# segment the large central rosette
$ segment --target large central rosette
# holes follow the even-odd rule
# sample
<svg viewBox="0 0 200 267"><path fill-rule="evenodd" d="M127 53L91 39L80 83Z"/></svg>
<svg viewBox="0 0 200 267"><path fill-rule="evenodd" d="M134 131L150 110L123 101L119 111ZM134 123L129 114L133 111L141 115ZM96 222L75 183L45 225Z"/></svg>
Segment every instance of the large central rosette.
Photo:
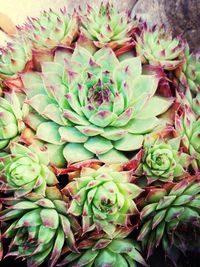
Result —
<svg viewBox="0 0 200 267"><path fill-rule="evenodd" d="M167 99L159 96L155 96L158 80L155 76L147 75L142 75L141 59L136 57L119 60L110 48L102 48L93 55L87 50L77 45L72 55L69 50L60 50L55 54L54 62L46 62L42 64L42 74L38 73L27 73L23 75L23 80L25 88L25 92L28 98L27 102L31 107L30 111L25 120L30 127L36 131L37 138L48 143L56 145L63 145L64 148L63 153L66 160L71 163L92 158L96 155L101 160L105 162L124 162L128 160L121 151L133 151L138 149L142 146L143 140L143 135L149 132L159 124L159 119L155 117L166 111L172 103L174 99Z"/></svg>

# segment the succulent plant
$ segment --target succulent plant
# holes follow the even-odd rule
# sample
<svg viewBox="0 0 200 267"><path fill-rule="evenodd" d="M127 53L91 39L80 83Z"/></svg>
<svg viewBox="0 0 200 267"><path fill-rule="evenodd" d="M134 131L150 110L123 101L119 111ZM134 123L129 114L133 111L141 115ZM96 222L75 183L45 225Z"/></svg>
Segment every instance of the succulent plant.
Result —
<svg viewBox="0 0 200 267"><path fill-rule="evenodd" d="M4 93L4 97L0 97L0 149L4 148L8 145L10 141L19 136L22 131L25 127L25 125L23 121L23 110L25 109L25 105L23 102L25 98L24 95L10 91L11 92L6 92Z"/></svg>
<svg viewBox="0 0 200 267"><path fill-rule="evenodd" d="M179 58L183 52L184 46L182 41L178 38L173 38L172 34L168 28L167 30L163 24L161 27L157 26L150 28L145 26L141 34L142 35L137 36L136 41L136 51L138 56L142 56L144 63L148 63L155 66L160 66L167 70L172 70L177 68L182 63L182 59Z"/></svg>
<svg viewBox="0 0 200 267"><path fill-rule="evenodd" d="M190 106L193 111L197 117L200 116L200 91L198 91L195 93L192 92L189 87L185 87L184 89L184 93L183 94L182 90L178 93L177 97L178 101L179 102L185 105Z"/></svg>
<svg viewBox="0 0 200 267"><path fill-rule="evenodd" d="M109 0L98 5L87 5L86 10L77 9L70 13L64 8L59 11L42 12L38 18L31 18L22 26L18 26L16 36L11 37L12 42L0 50L0 260L5 256L15 256L28 261L28 267L37 267L48 261L48 266L91 267L134 267L138 264L148 266L141 255L140 242L147 259L160 244L174 262L177 250L185 251L198 248L200 244L200 69L200 58L198 53L191 53L188 44L179 37L174 37L171 30L158 25L151 28L144 22L131 17L130 12L119 12ZM138 242L134 241L139 233Z"/></svg>
<svg viewBox="0 0 200 267"><path fill-rule="evenodd" d="M128 58L120 62L110 48L102 48L93 55L87 50L81 47L76 47L72 55L67 51L57 51L54 62L43 63L42 68L42 80L39 74L30 72L23 75L23 81L26 94L28 98L27 103L35 110L29 118L29 114L26 119L26 123L36 131L37 138L48 143L56 145L65 145L63 152L65 157L69 164L83 160L92 159L95 155L104 162L113 162L118 163L128 161L122 152L125 151L133 151L138 149L142 146L144 134L151 131L161 122L155 117L167 110L173 102L173 98L167 98L154 95L157 88L158 79L153 75L141 75L141 63L139 58ZM63 67L63 57L65 62L65 70Z"/></svg>
<svg viewBox="0 0 200 267"><path fill-rule="evenodd" d="M171 181L176 178L181 178L188 173L184 170L190 165L190 156L187 154L179 151L180 145L181 137L166 139L168 138L155 137L155 134L150 134L146 136L144 144L144 154L141 163L136 171L137 175L145 175L147 178L149 183L158 180L165 182Z"/></svg>
<svg viewBox="0 0 200 267"><path fill-rule="evenodd" d="M36 154L28 148L17 143L11 143L10 150L11 150L11 154L6 155L0 158L1 165L0 166L0 172L1 182L3 183L4 187L1 188L1 190L10 191L14 191L15 196L19 196L27 194L33 190L39 194L45 195L46 185L54 185L58 183L57 179L55 175L48 167L48 156L44 153Z"/></svg>
<svg viewBox="0 0 200 267"><path fill-rule="evenodd" d="M49 266L55 266L56 262L60 256L63 246L67 245L72 251L76 251L74 235L79 230L79 226L76 220L68 215L67 210L67 202L56 187L48 187L45 198L38 194L34 193L29 194L22 198L13 198L3 199L3 203L8 207L0 212L0 218L2 222L8 223L3 234L3 239L12 239L7 256L14 256L24 258L28 258L28 266L38 267L48 256L49 260Z"/></svg>
<svg viewBox="0 0 200 267"><path fill-rule="evenodd" d="M186 42L186 45L184 51L184 64L178 68L177 67L176 74L183 86L187 87L188 86L193 93L196 93L200 91L200 54L196 53L190 53L190 49L188 44Z"/></svg>
<svg viewBox="0 0 200 267"><path fill-rule="evenodd" d="M80 253L68 253L68 254L61 263L58 264L58 266L65 266L74 267L79 266L92 267L97 266L101 267L106 266L111 266L116 267L114 266L127 267L136 266L136 262L137 262L145 266L147 266L146 262L145 262L140 253L140 248L138 243L129 238L126 238L129 233L130 233L132 229L119 229L115 233L115 235L112 240L110 237L100 233L91 235L87 240L83 240L79 242L78 247Z"/></svg>
<svg viewBox="0 0 200 267"><path fill-rule="evenodd" d="M120 165L107 166L107 165L101 166L97 165L93 168L83 167L81 171L69 173L69 177L70 181L63 190L69 194L72 198L72 200L68 212L73 215L82 217L82 227L83 233L96 229L98 230L102 230L109 235L113 235L117 225L126 226L130 225L129 219L130 215L137 214L137 207L132 199L136 198L143 190L131 182L133 178L131 171L124 171Z"/></svg>
<svg viewBox="0 0 200 267"><path fill-rule="evenodd" d="M52 49L60 45L70 45L74 40L77 36L78 32L78 25L77 16L73 15L67 13L66 8L60 10L60 12L56 12L50 9L48 12L45 11L41 13L40 17L37 19L33 18L29 18L29 23L26 24L23 30L23 34L24 34L30 39L32 43L34 48L38 49L47 50Z"/></svg>
<svg viewBox="0 0 200 267"><path fill-rule="evenodd" d="M6 47L1 48L0 53L0 78L8 78L13 76L19 72L22 72L25 68L27 64L32 58L31 45L28 40L23 37L14 37L11 43L8 43Z"/></svg>
<svg viewBox="0 0 200 267"><path fill-rule="evenodd" d="M175 126L177 134L177 135L181 136L182 145L183 145L185 151L193 157L192 165L195 171L197 172L199 171L200 163L200 119L196 117L190 106L185 105L183 109L178 111L176 114L175 119Z"/></svg>
<svg viewBox="0 0 200 267"><path fill-rule="evenodd" d="M199 225L200 208L200 183L198 177L191 178L185 179L175 184L172 183L166 184L161 188L150 187L149 189L146 189L148 193L143 203L143 208L141 212L141 216L142 224L138 240L142 241L143 248L146 248L148 257L152 254L153 250L161 243L165 251L168 253L173 245L180 245L175 238L177 234L176 230L180 225L184 224L188 224L195 223ZM179 232L180 236L183 233Z"/></svg>
<svg viewBox="0 0 200 267"><path fill-rule="evenodd" d="M132 38L130 37L139 24L140 23L136 20L131 19L129 14L125 12L119 12L117 9L113 8L113 4L109 2L105 3L102 2L100 6L98 7L95 6L93 7L89 5L87 7L87 12L81 16L81 26L80 28L83 35L93 42L96 47L101 48L106 45L113 49L118 48L131 42Z"/></svg>

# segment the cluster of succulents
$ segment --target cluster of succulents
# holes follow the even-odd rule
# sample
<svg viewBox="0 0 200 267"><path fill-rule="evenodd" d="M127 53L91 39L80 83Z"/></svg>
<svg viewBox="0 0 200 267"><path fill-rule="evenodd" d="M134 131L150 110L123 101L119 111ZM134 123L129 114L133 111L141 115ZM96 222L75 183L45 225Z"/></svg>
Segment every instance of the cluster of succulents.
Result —
<svg viewBox="0 0 200 267"><path fill-rule="evenodd" d="M27 261L28 267L37 267L45 262L50 266L92 267L97 266L130 267L140 265L147 266L149 258L160 245L167 255L171 258L175 251L186 251L192 249L191 243L187 246L187 238L183 229L192 228L197 244L200 239L198 228L200 224L200 56L191 52L186 41L179 37L175 38L170 31L163 26L150 27L139 19L130 17L130 12L121 13L109 2L98 6L87 6L86 10L76 10L70 15L64 7L59 13L52 10L41 13L40 18L29 18L25 25L19 26L16 36L1 50L0 61L0 219L0 258L11 256Z"/></svg>

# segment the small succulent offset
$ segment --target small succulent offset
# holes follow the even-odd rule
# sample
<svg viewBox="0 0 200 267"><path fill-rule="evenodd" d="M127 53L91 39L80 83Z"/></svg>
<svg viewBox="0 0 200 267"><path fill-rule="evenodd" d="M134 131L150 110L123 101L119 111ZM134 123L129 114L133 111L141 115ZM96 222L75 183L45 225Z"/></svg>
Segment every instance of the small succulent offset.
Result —
<svg viewBox="0 0 200 267"><path fill-rule="evenodd" d="M170 248L177 242L174 238L176 234L176 230L180 225L185 223L188 224L193 223L199 225L200 207L200 183L198 177L183 180L176 184L167 184L162 188L151 188L147 189L147 195L144 202L144 206L140 214L142 222L140 233L138 237L138 240L142 241L142 246L146 248L148 258L152 254L154 249L161 243L164 249L167 253L170 252Z"/></svg>
<svg viewBox="0 0 200 267"><path fill-rule="evenodd" d="M71 253L66 256L62 262L57 265L60 266L68 266L72 267L79 266L91 267L98 266L111 266L115 267L120 266L129 267L136 266L136 261L144 266L148 266L140 254L141 250L139 244L135 241L125 237L129 236L128 235L133 230L128 228L126 229L122 229L118 228L115 233L114 239L110 239L110 238L104 234L99 233L98 235L92 234L87 240L83 240L79 242L78 247L81 253Z"/></svg>
<svg viewBox="0 0 200 267"><path fill-rule="evenodd" d="M6 78L11 77L18 73L18 72L22 72L25 68L28 62L32 59L31 44L26 38L22 37L16 37L12 42L8 43L6 47L5 48L1 48L0 53L0 78Z"/></svg>
<svg viewBox="0 0 200 267"><path fill-rule="evenodd" d="M102 230L112 237L114 233L117 225L123 226L127 227L130 223L129 216L138 213L138 211L133 199L137 197L143 190L131 182L133 178L131 171L123 171L119 165L112 165L108 166L106 165L100 166L96 165L95 168L83 167L80 172L69 174L69 178L71 182L68 183L64 190L71 195L72 199L68 212L73 215L82 217L82 227L83 233L96 229L100 231Z"/></svg>
<svg viewBox="0 0 200 267"><path fill-rule="evenodd" d="M4 97L0 97L0 149L4 148L9 145L9 142L18 136L20 136L21 131L22 132L25 127L25 125L23 121L23 114L25 111L25 105L23 102L25 98L24 94L16 93L12 91L13 92L5 92Z"/></svg>
<svg viewBox="0 0 200 267"><path fill-rule="evenodd" d="M186 87L188 86L191 90L193 93L197 93L200 89L200 54L196 53L190 53L190 49L188 44L186 42L186 45L184 51L184 64L177 69L176 72L177 76L182 84Z"/></svg>
<svg viewBox="0 0 200 267"><path fill-rule="evenodd" d="M132 18L129 12L120 12L109 0L98 5L87 5L87 9L80 8L70 13L65 7L59 11L43 11L38 18L29 18L26 24L17 27L17 33L5 47L0 49L0 260L5 256L12 256L26 260L28 267L50 266L89 267L135 267L139 264L147 266L144 256L150 257L157 246L162 244L163 249L174 263L179 251L186 253L200 245L200 116L200 58L198 53L192 53L186 41L179 37L173 37L172 31L158 25L152 28L140 19Z"/></svg>
<svg viewBox="0 0 200 267"><path fill-rule="evenodd" d="M78 35L78 23L77 16L68 14L66 8L60 10L60 12L56 12L50 9L49 12L44 11L38 19L34 18L29 18L28 22L22 30L25 35L29 39L30 39L35 49L41 49L43 50L48 49L52 49L60 45L70 45Z"/></svg>
<svg viewBox="0 0 200 267"><path fill-rule="evenodd" d="M167 137L166 139L153 136L151 135L147 135L144 144L144 154L141 163L136 171L137 174L141 175L145 175L150 183L154 181L159 180L163 182L168 182L174 179L179 179L187 174L186 169L189 165L191 160L189 155L180 151L179 153L181 137L173 138L167 140Z"/></svg>
<svg viewBox="0 0 200 267"><path fill-rule="evenodd" d="M11 198L3 200L3 204L7 206L7 208L0 212L0 220L4 222L8 222L9 224L3 234L3 238L12 238L13 240L9 247L8 255L24 258L28 258L28 266L39 266L48 256L50 260L49 266L55 266L56 263L62 251L63 246L67 244L73 251L77 251L75 244L74 232L75 233L79 231L79 225L76 220L68 215L67 210L67 203L57 188L49 187L46 193L46 198L36 193L31 193L22 198Z"/></svg>
<svg viewBox="0 0 200 267"><path fill-rule="evenodd" d="M199 172L200 162L200 120L195 114L192 110L190 106L185 105L184 109L176 114L175 121L175 127L178 135L181 136L182 142L184 148L187 152L189 154L193 157L192 164L192 165L196 172L197 173Z"/></svg>
<svg viewBox="0 0 200 267"><path fill-rule="evenodd" d="M46 190L46 185L54 185L58 183L58 181L55 175L48 167L48 158L46 154L36 154L28 148L16 143L12 143L10 147L11 154L6 155L0 158L1 165L0 166L0 171L1 183L3 184L2 188L5 192L14 191L15 195L18 196L26 195L28 193L34 190L36 193L44 195Z"/></svg>
<svg viewBox="0 0 200 267"><path fill-rule="evenodd" d="M104 4L103 1L99 7L87 5L87 12L81 16L81 27L80 27L82 34L88 38L88 39L93 41L94 45L101 48L107 45L111 48L114 49L121 47L131 42L131 35L140 23L136 20L131 19L130 14L123 12L120 13L117 9L113 8L113 4L110 3Z"/></svg>
<svg viewBox="0 0 200 267"><path fill-rule="evenodd" d="M154 66L160 66L167 70L172 70L177 68L183 62L179 58L183 52L184 46L182 41L178 38L173 38L172 33L163 25L160 27L157 25L151 28L145 26L141 34L141 35L136 38L136 49L137 55L142 57L144 62Z"/></svg>

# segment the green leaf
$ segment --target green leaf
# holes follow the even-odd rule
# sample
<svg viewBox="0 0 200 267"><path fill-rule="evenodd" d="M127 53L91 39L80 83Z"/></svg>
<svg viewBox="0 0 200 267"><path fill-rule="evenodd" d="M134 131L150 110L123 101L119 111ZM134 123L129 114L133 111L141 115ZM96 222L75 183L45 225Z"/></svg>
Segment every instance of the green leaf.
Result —
<svg viewBox="0 0 200 267"><path fill-rule="evenodd" d="M126 59L122 61L121 61L119 65L114 69L113 74L115 80L121 82L126 81L124 80L130 79L132 80L141 75L142 71L141 58L139 57L133 57L131 58Z"/></svg>
<svg viewBox="0 0 200 267"><path fill-rule="evenodd" d="M11 154L16 155L22 155L31 153L31 149L30 151L27 147L14 142L12 142L10 146Z"/></svg>
<svg viewBox="0 0 200 267"><path fill-rule="evenodd" d="M40 214L42 221L43 225L48 228L55 229L57 229L59 224L59 217L57 211L53 209L46 208L41 210Z"/></svg>
<svg viewBox="0 0 200 267"><path fill-rule="evenodd" d="M93 125L89 125L85 126L75 126L77 129L85 135L88 136L95 136L101 134L105 133L104 132L104 130L103 129Z"/></svg>
<svg viewBox="0 0 200 267"><path fill-rule="evenodd" d="M158 203L156 210L163 209L164 209L170 206L176 198L176 196L165 196L163 197L162 197Z"/></svg>
<svg viewBox="0 0 200 267"><path fill-rule="evenodd" d="M140 119L146 119L157 116L163 113L168 110L168 109L172 104L174 101L174 99L173 98L169 98L158 96L153 96L148 102L142 110L138 115L137 117Z"/></svg>
<svg viewBox="0 0 200 267"><path fill-rule="evenodd" d="M94 58L97 64L99 64L102 68L104 70L112 71L118 64L119 66L119 62L115 54L111 48L105 47L99 50L94 54Z"/></svg>
<svg viewBox="0 0 200 267"><path fill-rule="evenodd" d="M174 170L174 174L173 172L174 177L178 177L182 176L185 172L183 167L181 166L183 165L177 164Z"/></svg>
<svg viewBox="0 0 200 267"><path fill-rule="evenodd" d="M93 262L98 254L99 254L99 251L93 251L92 249L88 249L80 258L77 263L77 266L83 267L90 263L91 262Z"/></svg>
<svg viewBox="0 0 200 267"><path fill-rule="evenodd" d="M61 137L61 141L64 142L81 143L83 143L87 141L88 137L83 134L75 128L73 127L69 127L65 126L67 127L61 127L59 128L59 132Z"/></svg>
<svg viewBox="0 0 200 267"><path fill-rule="evenodd" d="M182 181L175 185L171 190L169 194L171 197L171 195L175 195L176 197L181 195L188 186L189 182L186 180L182 180ZM184 193L189 195L189 192L185 193L187 192Z"/></svg>
<svg viewBox="0 0 200 267"><path fill-rule="evenodd" d="M76 47L73 53L71 60L72 62L75 61L82 65L83 67L87 67L89 63L89 61L92 56L88 50L78 45L76 45Z"/></svg>
<svg viewBox="0 0 200 267"><path fill-rule="evenodd" d="M20 209L24 210L29 209L33 209L38 208L38 205L36 203L29 201L21 201L17 203L10 207L10 209Z"/></svg>
<svg viewBox="0 0 200 267"><path fill-rule="evenodd" d="M131 251L134 246L134 244L130 241L132 240L126 239L116 239L116 240L114 239L108 246L107 248L113 252L117 254L126 253L129 251Z"/></svg>
<svg viewBox="0 0 200 267"><path fill-rule="evenodd" d="M83 209L83 207L82 206L78 204L76 200L72 200L69 207L68 211L69 213L75 215L73 216L78 216L82 215Z"/></svg>
<svg viewBox="0 0 200 267"><path fill-rule="evenodd" d="M62 144L61 139L59 132L59 130L60 126L59 126L53 122L46 122L41 124L40 124L37 130L36 135L37 138L52 144L59 145L61 145Z"/></svg>
<svg viewBox="0 0 200 267"><path fill-rule="evenodd" d="M93 158L93 156L94 154L87 150L86 150L82 144L68 143L63 150L63 154L69 165L75 162L78 162L86 160Z"/></svg>
<svg viewBox="0 0 200 267"><path fill-rule="evenodd" d="M117 93L116 94L114 98L113 108L113 112L118 115L120 115L124 110L125 101L122 91L121 93L119 92Z"/></svg>
<svg viewBox="0 0 200 267"><path fill-rule="evenodd" d="M62 228L65 235L65 237L66 239L69 235L71 231L70 223L67 217L64 216L60 214L61 215L59 215Z"/></svg>
<svg viewBox="0 0 200 267"><path fill-rule="evenodd" d="M104 250L100 250L99 255L96 257L95 264L96 267L109 266L113 266L115 264L116 260L116 255L107 249L102 249Z"/></svg>
<svg viewBox="0 0 200 267"><path fill-rule="evenodd" d="M114 141L121 139L123 136L127 134L127 130L115 128L116 127L107 127L104 129L104 133L101 134L101 136L105 137L107 139Z"/></svg>
<svg viewBox="0 0 200 267"><path fill-rule="evenodd" d="M160 242L163 237L163 236L165 229L165 221L162 221L158 226L156 229L156 236L155 240L156 244L156 248L160 243Z"/></svg>
<svg viewBox="0 0 200 267"><path fill-rule="evenodd" d="M49 208L55 208L55 207L52 201L48 199L44 198L40 198L42 199L37 200L35 203L40 206L42 207Z"/></svg>
<svg viewBox="0 0 200 267"><path fill-rule="evenodd" d="M123 255L123 256L119 254L116 254L115 257L116 257L116 261L115 265L112 266L115 267L119 266L124 267L130 267L135 265L132 265L130 264L134 262L132 261L130 257L131 263L128 264L127 261L126 257Z"/></svg>
<svg viewBox="0 0 200 267"><path fill-rule="evenodd" d="M134 108L130 107L128 108L117 118L112 122L111 126L117 127L121 127L126 125L131 119L133 116L134 112Z"/></svg>
<svg viewBox="0 0 200 267"><path fill-rule="evenodd" d="M173 205L177 206L181 206L191 202L193 199L193 195L185 195L185 194L180 196L174 201Z"/></svg>
<svg viewBox="0 0 200 267"><path fill-rule="evenodd" d="M137 263L130 257L125 255L124 257L128 263L129 264L128 267L137 267ZM116 260L117 262L119 261L117 260ZM116 267L118 266L113 266Z"/></svg>
<svg viewBox="0 0 200 267"><path fill-rule="evenodd" d="M50 163L51 163L57 166L58 167L65 167L66 165L66 161L64 157L63 152L64 146L57 145L51 144L45 144L44 146L49 157L49 159Z"/></svg>
<svg viewBox="0 0 200 267"><path fill-rule="evenodd" d="M58 228L57 235L51 255L50 260L50 266L48 267L52 267L55 266L55 265L57 261L60 256L64 243L65 239L64 234L61 228Z"/></svg>
<svg viewBox="0 0 200 267"><path fill-rule="evenodd" d="M171 207L168 211L166 215L165 221L168 222L169 222L180 217L183 213L184 211L184 207Z"/></svg>
<svg viewBox="0 0 200 267"><path fill-rule="evenodd" d="M114 121L117 119L117 115L116 115L110 111L106 110L101 110L99 111L90 117L89 121L93 124L100 127L105 127L109 125Z"/></svg>
<svg viewBox="0 0 200 267"><path fill-rule="evenodd" d="M107 152L113 148L112 142L102 137L91 137L84 145L85 148L91 152L97 155L102 154Z"/></svg>
<svg viewBox="0 0 200 267"><path fill-rule="evenodd" d="M25 226L27 227L27 226L31 227L29 226L37 226L41 225L42 221L41 222L40 212L41 208L40 210L39 208L28 212L23 216L21 218L18 222L16 226L15 227L17 228Z"/></svg>
<svg viewBox="0 0 200 267"><path fill-rule="evenodd" d="M80 253L71 253L67 255L57 266L68 266L66 264L70 263L74 261L79 258L82 254Z"/></svg>
<svg viewBox="0 0 200 267"><path fill-rule="evenodd" d="M152 118L144 119L138 119L136 118L131 120L124 128L128 130L130 132L128 133L139 134L145 134L151 131L158 125L159 121L156 117L150 117Z"/></svg>
<svg viewBox="0 0 200 267"><path fill-rule="evenodd" d="M46 62L42 62L42 73L55 73L62 74L64 71L64 69L62 65L56 62ZM64 57L68 56L67 51L66 52L65 50ZM59 53L63 53L60 51L56 52L57 57ZM63 62L61 63L64 63L64 59L63 57ZM55 57L54 60L55 61Z"/></svg>
<svg viewBox="0 0 200 267"><path fill-rule="evenodd" d="M81 125L85 126L90 124L89 123L87 119L83 116L80 115L75 112L68 109L65 109L64 112L64 117L68 119L68 120L76 125Z"/></svg>
<svg viewBox="0 0 200 267"><path fill-rule="evenodd" d="M116 163L120 164L121 163L125 163L129 161L129 159L122 153L114 149L112 149L106 153L98 155L99 160L105 163L109 163L111 164Z"/></svg>
<svg viewBox="0 0 200 267"><path fill-rule="evenodd" d="M143 136L141 135L127 134L126 136L119 140L114 142L114 146L117 150L124 151L133 151L141 148L143 143Z"/></svg>
<svg viewBox="0 0 200 267"><path fill-rule="evenodd" d="M48 96L43 94L39 94L27 100L27 103L35 110L41 115L43 115L44 110L50 105L54 105L56 104L55 101L54 101Z"/></svg>
<svg viewBox="0 0 200 267"><path fill-rule="evenodd" d="M48 243L51 241L52 241L52 239L55 235L56 232L55 229L51 229L46 227L42 225L41 225L39 229L38 240L39 243L47 244Z"/></svg>
<svg viewBox="0 0 200 267"><path fill-rule="evenodd" d="M23 83L23 84L26 89L26 91L25 92L28 97L29 98L30 98L36 95L41 94L46 94L43 83L40 73L34 72L27 72L21 75L21 76Z"/></svg>
<svg viewBox="0 0 200 267"><path fill-rule="evenodd" d="M139 252L134 248L132 248L132 251L128 253L127 254L133 259L138 262L147 267L148 266L143 258Z"/></svg>
<svg viewBox="0 0 200 267"><path fill-rule="evenodd" d="M138 100L139 99L143 98L143 95L147 95L146 94L150 96L154 95L157 89L158 81L158 80L155 76L147 75L143 75L138 77L132 82L132 88L133 88L132 92L132 96L130 100L131 103L136 103ZM150 112L152 118L153 115L151 111L151 113ZM140 117L143 118L145 117Z"/></svg>
<svg viewBox="0 0 200 267"><path fill-rule="evenodd" d="M141 229L137 240L142 241L144 240L151 230L151 227L152 223L150 219L149 221L148 221L145 223L143 225Z"/></svg>
<svg viewBox="0 0 200 267"><path fill-rule="evenodd" d="M65 126L67 124L66 120L63 117L63 113L60 108L59 108L57 104L48 104L44 109L41 114L46 118L51 120L59 125L61 125ZM41 99L40 101L42 101Z"/></svg>
<svg viewBox="0 0 200 267"><path fill-rule="evenodd" d="M191 208L187 207L185 207L184 211L181 215L180 220L183 222L191 222L191 221L196 219L196 221L199 221L200 217L199 212Z"/></svg>
<svg viewBox="0 0 200 267"><path fill-rule="evenodd" d="M180 147L181 138L183 137L180 136L169 140L168 142L172 148L173 150L178 151Z"/></svg>
<svg viewBox="0 0 200 267"><path fill-rule="evenodd" d="M159 225L164 218L165 218L166 210L162 210L160 211L153 217L152 226L152 230L158 226L158 223Z"/></svg>
<svg viewBox="0 0 200 267"><path fill-rule="evenodd" d="M142 209L142 210L140 214L140 216L142 220L148 216L153 212L156 210L157 204L158 203L152 203L147 205Z"/></svg>
<svg viewBox="0 0 200 267"><path fill-rule="evenodd" d="M46 250L41 252L42 253L38 253L30 257L28 257L27 264L29 266L40 266L46 258L47 257L48 257L50 252L52 249L52 244L50 244L50 245Z"/></svg>

